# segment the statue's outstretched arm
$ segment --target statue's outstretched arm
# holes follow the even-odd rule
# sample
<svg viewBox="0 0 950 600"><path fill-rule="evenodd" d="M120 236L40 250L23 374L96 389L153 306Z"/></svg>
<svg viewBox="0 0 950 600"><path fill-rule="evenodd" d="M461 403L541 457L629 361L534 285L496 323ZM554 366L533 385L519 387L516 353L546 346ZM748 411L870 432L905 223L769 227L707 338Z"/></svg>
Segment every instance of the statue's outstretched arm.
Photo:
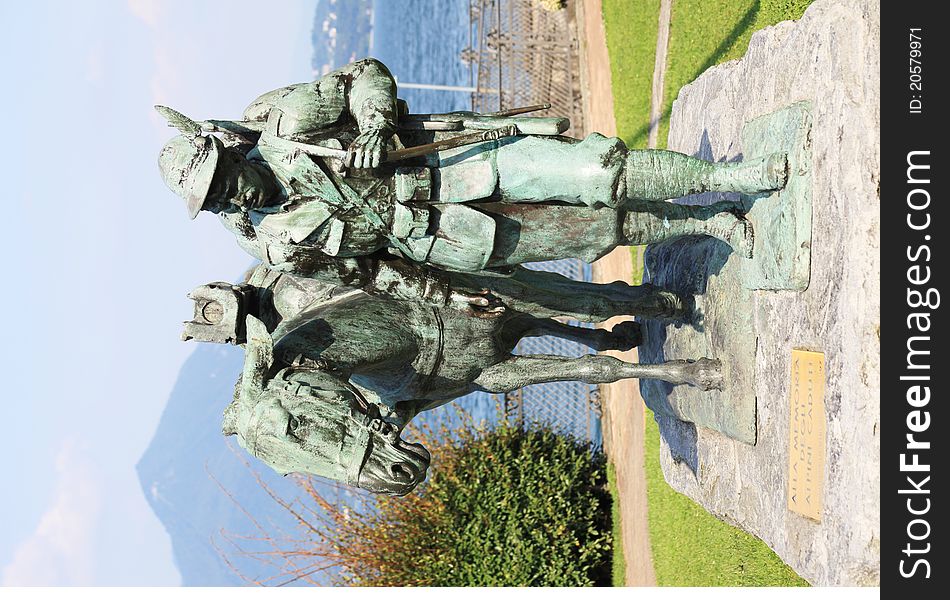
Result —
<svg viewBox="0 0 950 600"><path fill-rule="evenodd" d="M268 265L270 269L299 277L315 279L329 284L359 289L371 294L400 300L421 301L438 306L443 306L450 300L452 293L448 277L437 271L399 259L384 260L376 256L345 258L325 256L316 256L312 253L303 253L299 256L289 256L287 262Z"/></svg>
<svg viewBox="0 0 950 600"><path fill-rule="evenodd" d="M384 260L374 258L360 260L366 264L367 282L363 289L372 294L382 295L401 300L419 300L437 306L444 306L449 302L451 295L451 288L448 277L443 274L423 266L399 259L393 260Z"/></svg>
<svg viewBox="0 0 950 600"><path fill-rule="evenodd" d="M347 98L347 108L350 114L357 122L360 132L385 131L390 136L395 132L397 121L396 86L394 78L386 67L378 60L369 58L351 64L337 71L349 77L349 84Z"/></svg>
<svg viewBox="0 0 950 600"><path fill-rule="evenodd" d="M350 119L356 123L359 134L349 147L348 165L360 168L375 168L381 162L386 143L396 131L398 114L395 80L387 68L379 60L368 58L347 65L324 76L314 83L291 86L265 94L257 99L245 112L244 119L267 120L268 129L283 137L292 138L344 123Z"/></svg>
<svg viewBox="0 0 950 600"><path fill-rule="evenodd" d="M396 86L395 81L388 69L380 62L374 59L366 59L351 64L341 70L349 74L349 84L347 90L347 109L358 125L360 133L348 148L347 165L359 168L376 168L382 160L387 142L396 131L398 110L396 100Z"/></svg>
<svg viewBox="0 0 950 600"><path fill-rule="evenodd" d="M395 260L376 260L372 276L372 291L366 290L370 293L380 293L396 299L407 300L420 300L436 307L450 307L476 317L489 319L499 317L507 307L488 288L466 289L458 289L453 284L453 279L450 274L418 264L397 259Z"/></svg>
<svg viewBox="0 0 950 600"><path fill-rule="evenodd" d="M422 302L437 307L452 307L477 317L492 318L500 315L504 309L488 290L455 289L449 274L423 265L409 262L402 259L384 259L374 256L352 258L320 257L308 253L302 256L290 257L288 262L270 265L271 269L300 277L316 279L330 284L360 289L368 294L409 301Z"/></svg>

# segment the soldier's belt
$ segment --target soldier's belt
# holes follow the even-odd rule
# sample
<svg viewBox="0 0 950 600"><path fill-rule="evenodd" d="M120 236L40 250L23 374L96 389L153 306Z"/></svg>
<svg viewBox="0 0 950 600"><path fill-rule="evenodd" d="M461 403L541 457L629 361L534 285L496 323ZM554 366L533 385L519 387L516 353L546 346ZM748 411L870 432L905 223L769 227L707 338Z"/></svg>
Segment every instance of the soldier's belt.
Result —
<svg viewBox="0 0 950 600"><path fill-rule="evenodd" d="M421 237L425 235L429 224L429 212L427 208L423 206L410 206L397 202L394 207L394 213L392 231L393 235L402 240L413 238Z"/></svg>
<svg viewBox="0 0 950 600"><path fill-rule="evenodd" d="M431 170L427 167L400 167L395 170L395 194L398 201L404 203L423 203L431 201Z"/></svg>

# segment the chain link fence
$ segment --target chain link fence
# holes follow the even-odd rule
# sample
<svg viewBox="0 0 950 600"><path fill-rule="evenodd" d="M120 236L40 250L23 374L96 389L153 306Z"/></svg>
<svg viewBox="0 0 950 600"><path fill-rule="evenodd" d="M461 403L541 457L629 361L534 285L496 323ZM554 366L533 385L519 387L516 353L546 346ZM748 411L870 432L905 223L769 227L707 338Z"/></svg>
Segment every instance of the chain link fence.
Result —
<svg viewBox="0 0 950 600"><path fill-rule="evenodd" d="M579 70L579 48L572 6L556 11L545 10L536 0L470 0L471 47L464 50L461 57L471 68L475 91L472 95L472 111L491 112L544 103L550 103L551 109L535 112L532 116L570 117L571 126L564 135L577 136L584 130ZM556 382L525 387L509 394L493 396L498 417L517 425L542 424L591 442L596 446L601 445L600 410L597 386L578 382ZM518 354L552 354L577 357L590 352L589 348L577 343L550 336L523 339L514 351ZM591 267L580 260L571 259L525 265L533 269L556 272L577 280L591 281Z"/></svg>
<svg viewBox="0 0 950 600"><path fill-rule="evenodd" d="M551 109L532 114L538 116L559 116L571 118L572 126L565 135L579 135L583 128L582 98L579 77L579 48L572 5L557 11L546 11L536 0L470 0L471 47L462 52L462 60L470 65L476 90L472 96L472 108L477 112L490 112L550 102Z"/></svg>

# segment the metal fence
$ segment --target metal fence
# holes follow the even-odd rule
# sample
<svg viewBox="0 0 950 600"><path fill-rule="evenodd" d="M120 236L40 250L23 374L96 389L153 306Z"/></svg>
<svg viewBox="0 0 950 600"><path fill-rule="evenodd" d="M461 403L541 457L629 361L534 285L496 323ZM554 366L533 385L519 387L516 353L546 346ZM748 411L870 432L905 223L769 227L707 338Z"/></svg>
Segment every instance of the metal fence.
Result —
<svg viewBox="0 0 950 600"><path fill-rule="evenodd" d="M572 126L564 134L577 137L584 130L581 91L579 77L579 48L572 4L559 11L547 11L535 0L469 0L471 45L462 52L461 59L470 66L473 91L471 101L473 112L490 112L550 102L550 110L534 112L532 116L569 117ZM599 399L596 386L578 382L556 382L527 387L508 394L494 396L498 418L523 426L531 423L542 424L592 442L598 447L601 443ZM519 354L551 354L578 356L591 352L584 345L554 337L546 337L524 339L514 351ZM572 259L525 265L529 268L556 272L578 280L591 281L591 267L580 260Z"/></svg>
<svg viewBox="0 0 950 600"><path fill-rule="evenodd" d="M471 47L462 52L462 60L470 65L476 90L472 96L472 108L477 112L489 112L548 102L552 106L550 110L533 114L539 116L563 116L571 119L572 127L565 134L574 136L583 130L582 98L579 77L579 48L572 6L553 12L545 10L534 0L470 0Z"/></svg>
<svg viewBox="0 0 950 600"><path fill-rule="evenodd" d="M563 381L529 386L495 398L501 418L523 427L527 424L544 424L558 431L571 434L580 439L590 441L596 446L602 446L600 423L601 413L597 386L577 381ZM552 354L575 357L591 353L590 349L581 344L551 336L522 339L515 350L515 354ZM525 266L537 270L556 272L571 278L586 281L591 281L591 267L581 260L571 259L530 264ZM568 320L570 325L593 326Z"/></svg>

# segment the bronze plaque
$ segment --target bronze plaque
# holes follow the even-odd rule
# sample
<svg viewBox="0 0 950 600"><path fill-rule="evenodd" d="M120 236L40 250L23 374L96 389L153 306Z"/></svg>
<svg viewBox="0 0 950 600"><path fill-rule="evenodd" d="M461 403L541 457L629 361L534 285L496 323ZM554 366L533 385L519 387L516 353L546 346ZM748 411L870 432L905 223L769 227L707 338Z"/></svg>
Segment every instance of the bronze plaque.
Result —
<svg viewBox="0 0 950 600"><path fill-rule="evenodd" d="M824 353L793 349L791 363L788 495L788 508L793 511L817 521L821 519L823 485L825 466L826 416L824 404L825 378Z"/></svg>

